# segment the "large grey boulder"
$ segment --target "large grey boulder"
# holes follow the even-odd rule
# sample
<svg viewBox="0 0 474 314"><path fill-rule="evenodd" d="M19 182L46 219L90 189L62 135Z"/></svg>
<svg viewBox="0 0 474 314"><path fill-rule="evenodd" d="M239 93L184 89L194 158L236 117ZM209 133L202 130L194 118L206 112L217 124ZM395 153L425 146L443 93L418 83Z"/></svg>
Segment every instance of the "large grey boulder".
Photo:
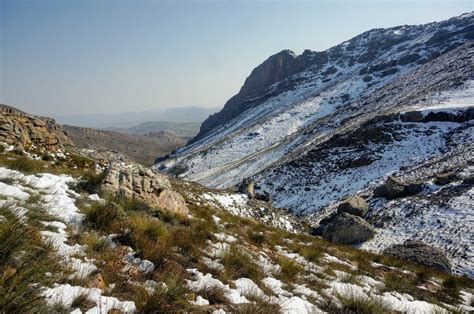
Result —
<svg viewBox="0 0 474 314"><path fill-rule="evenodd" d="M358 196L352 196L343 200L339 205L337 211L339 213L348 213L357 216L363 217L367 212L369 208L368 204L366 203L364 199Z"/></svg>
<svg viewBox="0 0 474 314"><path fill-rule="evenodd" d="M417 263L447 272L451 272L451 263L449 259L444 252L427 244L420 241L412 240L408 240L401 244L394 245L385 249L383 253L387 255Z"/></svg>
<svg viewBox="0 0 474 314"><path fill-rule="evenodd" d="M130 164L115 162L111 162L108 166L105 173L105 178L101 187L103 192L119 195L123 195L130 198L136 198L146 203L150 206L176 213L187 215L189 212L184 199L178 192L172 190L171 184L169 180L166 176L151 169L145 168L137 164Z"/></svg>
<svg viewBox="0 0 474 314"><path fill-rule="evenodd" d="M321 228L321 233L323 238L338 244L352 244L364 242L372 237L375 233L375 228L362 218L346 213L339 213L331 220Z"/></svg>

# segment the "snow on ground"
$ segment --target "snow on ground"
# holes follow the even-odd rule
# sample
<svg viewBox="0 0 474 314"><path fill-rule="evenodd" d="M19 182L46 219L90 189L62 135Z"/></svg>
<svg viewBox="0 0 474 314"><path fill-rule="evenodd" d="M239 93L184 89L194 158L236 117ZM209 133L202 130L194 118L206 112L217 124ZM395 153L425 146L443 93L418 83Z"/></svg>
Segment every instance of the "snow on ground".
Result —
<svg viewBox="0 0 474 314"><path fill-rule="evenodd" d="M277 173L270 173L266 175L262 184L262 189L272 191L279 188L279 193L274 194L274 203L277 207L290 208L294 211L311 213L326 205L347 195L352 194L366 187L369 183L384 177L403 166L416 163L435 155L445 148L444 135L457 127L458 123L442 122L421 123L416 129L407 128L399 132L403 137L389 145L381 144L366 144L366 151L371 152L371 156L374 161L368 165L344 169L332 169L337 163L358 158L360 153L350 148L335 148L333 153L319 161L310 162L311 167L310 174L305 175L290 167Z"/></svg>
<svg viewBox="0 0 474 314"><path fill-rule="evenodd" d="M256 219L260 221L288 231L294 231L296 230L294 221L292 220L290 216L282 212L277 212L273 210L269 210L264 207L255 208L249 204L249 197L246 195L241 193L207 192L198 196L201 201L212 205L220 209L228 212L234 215L242 217ZM217 217L212 219L218 223Z"/></svg>
<svg viewBox="0 0 474 314"><path fill-rule="evenodd" d="M450 255L453 269L457 274L465 274L472 278L474 274L474 250L472 246L473 236L474 216L473 212L474 204L474 187L451 199L446 206L429 203L425 205L426 201L406 199L392 201L380 208L386 215L392 217L390 223L378 230L374 238L362 244L360 248L372 251L380 252L391 245L402 243L408 239L416 239L442 249ZM405 219L408 214L411 219ZM438 194L443 191L434 191Z"/></svg>
<svg viewBox="0 0 474 314"><path fill-rule="evenodd" d="M460 112L468 108L474 108L474 80L470 80L464 84L462 88L457 89L441 93L434 99L439 99L433 102L438 102L434 105L417 107L416 110L421 112L425 115L431 112L442 112L455 113Z"/></svg>
<svg viewBox="0 0 474 314"><path fill-rule="evenodd" d="M190 269L186 270L192 275L192 280L187 280L187 284L189 289L198 293L201 291L214 288L223 289L224 295L228 298L230 302L234 304L249 303L249 301L239 290L230 288L230 285L224 285L219 279L213 278L211 274L204 274L200 272L196 269Z"/></svg>
<svg viewBox="0 0 474 314"><path fill-rule="evenodd" d="M39 196L39 200L34 205L40 205L50 215L59 220L42 222L45 227L54 227L50 230L42 230L41 234L45 240L52 244L57 253L74 272L70 277L86 278L97 270L96 266L84 256L84 247L77 244L72 245L68 244L68 227L77 231L82 223L83 217L74 203L79 195L68 187L75 181L72 177L65 175L56 175L47 173L31 175L25 175L20 172L0 167L0 193L2 204L10 204L14 209L21 207L23 202L31 196ZM86 313L108 313L109 309L116 308L128 313L134 310L135 306L133 302L120 302L116 298L100 296L102 292L98 289L91 289L66 285L59 285L53 288L46 288L44 294L52 304L57 301L69 306L78 294L84 293L88 295L90 300L96 303L95 307Z"/></svg>
<svg viewBox="0 0 474 314"><path fill-rule="evenodd" d="M47 302L52 305L59 304L69 308L77 297L86 296L91 301L97 305L86 312L88 314L106 314L113 309L122 311L125 313L132 313L136 311L136 307L133 301L119 301L116 297L103 296L101 290L96 288L86 288L78 286L72 286L68 284L61 285L58 285L53 288L49 288L44 291L43 294L46 298ZM77 314L82 313L79 309L72 312Z"/></svg>

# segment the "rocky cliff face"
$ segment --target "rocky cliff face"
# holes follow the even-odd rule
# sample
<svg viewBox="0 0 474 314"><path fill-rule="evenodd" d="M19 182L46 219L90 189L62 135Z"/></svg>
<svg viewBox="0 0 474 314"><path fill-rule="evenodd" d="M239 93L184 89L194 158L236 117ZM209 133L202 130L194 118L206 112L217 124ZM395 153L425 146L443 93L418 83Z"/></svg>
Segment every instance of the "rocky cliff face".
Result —
<svg viewBox="0 0 474 314"><path fill-rule="evenodd" d="M71 141L65 134L60 126L56 124L54 120L49 118L35 116L27 114L15 108L4 105L0 105L0 140L6 144L18 146L20 148L29 148L33 146L44 148L51 151L56 151L62 147L68 145L72 145Z"/></svg>
<svg viewBox="0 0 474 314"><path fill-rule="evenodd" d="M289 50L282 51L270 57L252 71L239 92L226 103L221 111L210 116L202 125L199 133L190 143L195 142L209 134L217 128L224 125L250 108L260 105L270 98L294 89L304 81L314 80L311 75L320 72L322 83L331 81L334 75L341 75L339 67L351 67L363 65L357 69L357 74L363 76L364 82L372 84L382 77L392 76L398 72L404 67L423 64L453 49L466 40L474 39L474 33L471 16L466 15L461 18L454 18L443 22L412 26L400 26L388 29L375 29L364 33L348 41L322 52L307 50L298 56ZM391 53L395 58L387 58ZM418 36L419 40L413 42Z"/></svg>

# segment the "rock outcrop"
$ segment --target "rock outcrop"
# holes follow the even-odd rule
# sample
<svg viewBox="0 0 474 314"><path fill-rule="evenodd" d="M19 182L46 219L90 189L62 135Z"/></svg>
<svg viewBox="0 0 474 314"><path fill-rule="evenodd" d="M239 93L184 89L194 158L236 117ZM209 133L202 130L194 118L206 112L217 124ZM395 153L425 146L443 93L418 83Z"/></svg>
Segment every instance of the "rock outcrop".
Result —
<svg viewBox="0 0 474 314"><path fill-rule="evenodd" d="M378 197L383 197L389 199L393 199L410 195L418 194L423 188L423 183L407 183L400 180L393 176L389 176L386 180L385 183L374 191L374 195Z"/></svg>
<svg viewBox="0 0 474 314"><path fill-rule="evenodd" d="M107 168L105 174L105 178L102 185L103 192L117 194L132 198L136 198L146 203L152 207L154 207L178 214L187 215L189 211L184 198L177 192L172 190L171 183L167 177L151 169L145 168L137 164L128 164L111 162Z"/></svg>
<svg viewBox="0 0 474 314"><path fill-rule="evenodd" d="M343 212L335 215L325 224L321 226L320 231L321 235L323 238L338 244L354 244L363 242L371 238L375 233L375 228L363 219L363 218Z"/></svg>
<svg viewBox="0 0 474 314"><path fill-rule="evenodd" d="M255 197L255 186L253 180L249 178L244 178L246 179L243 179L238 188L238 192L245 194L251 199Z"/></svg>
<svg viewBox="0 0 474 314"><path fill-rule="evenodd" d="M15 108L4 105L0 105L0 141L10 145L14 145L20 149L27 149L33 146L44 148L50 151L56 151L66 145L72 145L70 139L65 135L60 126L56 124L54 119L36 116L27 114Z"/></svg>
<svg viewBox="0 0 474 314"><path fill-rule="evenodd" d="M356 216L363 217L367 212L369 208L368 204L366 203L364 199L358 196L351 196L342 201L339 205L337 211L339 213L348 213Z"/></svg>
<svg viewBox="0 0 474 314"><path fill-rule="evenodd" d="M420 241L408 240L404 242L406 243L394 245L384 250L384 254L414 262L427 266L441 270L447 272L451 272L451 263L449 259L444 252L439 249L435 248Z"/></svg>

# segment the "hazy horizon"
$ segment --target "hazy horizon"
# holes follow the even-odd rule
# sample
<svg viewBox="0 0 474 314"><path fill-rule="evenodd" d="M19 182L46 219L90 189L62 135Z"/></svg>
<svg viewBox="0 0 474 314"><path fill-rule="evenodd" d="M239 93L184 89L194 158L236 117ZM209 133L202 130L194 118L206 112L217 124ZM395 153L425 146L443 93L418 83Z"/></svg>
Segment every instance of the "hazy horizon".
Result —
<svg viewBox="0 0 474 314"><path fill-rule="evenodd" d="M1 57L0 70L0 101L31 113L47 115L79 115L136 112L194 106L213 108L222 107L229 98L237 93L251 70L271 55L285 49L290 49L299 54L305 49L321 51L370 29L408 24L420 24L442 20L474 10L474 1L313 1L112 1L5 1L0 2Z"/></svg>

